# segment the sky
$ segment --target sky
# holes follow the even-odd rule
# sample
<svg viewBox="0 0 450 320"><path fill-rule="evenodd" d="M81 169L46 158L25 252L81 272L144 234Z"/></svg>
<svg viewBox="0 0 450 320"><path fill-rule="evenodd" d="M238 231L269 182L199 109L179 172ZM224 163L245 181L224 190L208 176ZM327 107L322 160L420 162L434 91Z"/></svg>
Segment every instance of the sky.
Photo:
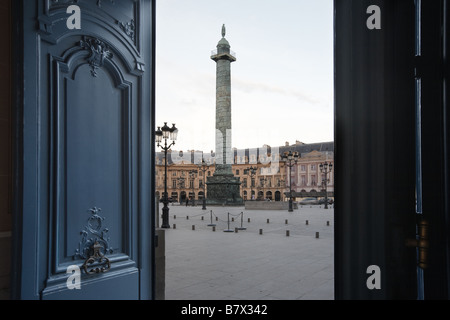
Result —
<svg viewBox="0 0 450 320"><path fill-rule="evenodd" d="M260 147L264 145L277 146L298 141L309 143L333 141L333 0L190 0L158 0L156 6L156 126L174 123L179 130L174 150L201 150L207 152L215 149L215 104L216 64L210 57L221 37L222 24L226 25L226 36L237 59L231 66L232 147L240 149Z"/></svg>

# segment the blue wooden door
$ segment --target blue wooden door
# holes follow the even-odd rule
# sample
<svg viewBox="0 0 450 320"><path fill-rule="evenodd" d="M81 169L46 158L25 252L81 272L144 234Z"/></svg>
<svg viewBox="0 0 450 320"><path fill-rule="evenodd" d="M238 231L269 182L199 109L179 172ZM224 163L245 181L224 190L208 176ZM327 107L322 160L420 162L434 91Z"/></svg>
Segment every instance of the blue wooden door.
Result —
<svg viewBox="0 0 450 320"><path fill-rule="evenodd" d="M18 38L23 39L23 51L19 43L15 45L16 53L17 131L16 178L19 183L16 188L15 257L15 298L28 299L148 299L153 297L153 240L152 169L153 86L152 79L154 3L150 0L59 0L32 1L26 0L15 4L14 12Z"/></svg>

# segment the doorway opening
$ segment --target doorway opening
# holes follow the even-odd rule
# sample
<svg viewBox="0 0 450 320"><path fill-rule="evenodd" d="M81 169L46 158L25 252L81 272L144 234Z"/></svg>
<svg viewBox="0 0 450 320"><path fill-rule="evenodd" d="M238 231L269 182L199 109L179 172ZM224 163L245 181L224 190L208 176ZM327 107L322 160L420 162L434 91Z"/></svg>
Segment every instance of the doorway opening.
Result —
<svg viewBox="0 0 450 320"><path fill-rule="evenodd" d="M333 215L334 181L332 168L334 155L333 90L333 1L281 1L275 9L272 2L250 1L223 4L219 1L199 1L194 5L176 0L156 3L156 127L161 130L166 122L169 128L174 124L178 130L175 143L164 153L161 148L156 148L156 190L161 194L180 194L179 202L167 201L166 262L166 299L334 299L333 248ZM212 203L211 198L218 196L209 183L218 169L218 134L226 117L230 119L229 138L220 136L227 151L227 163L233 176L239 179L239 192L220 203ZM220 97L223 68L219 67L218 58L224 43L229 44L229 83L228 98ZM224 99L231 100L230 112L224 115L217 111ZM238 206L232 203L240 197L244 202ZM164 165L168 165L168 176L164 178ZM288 158L289 151L295 156Z"/></svg>

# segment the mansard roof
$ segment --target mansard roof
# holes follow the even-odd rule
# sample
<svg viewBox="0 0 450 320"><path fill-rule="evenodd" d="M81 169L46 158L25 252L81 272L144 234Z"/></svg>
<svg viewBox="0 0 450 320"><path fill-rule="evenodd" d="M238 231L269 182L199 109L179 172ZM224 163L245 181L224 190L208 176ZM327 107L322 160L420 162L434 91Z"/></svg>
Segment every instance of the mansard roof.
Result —
<svg viewBox="0 0 450 320"><path fill-rule="evenodd" d="M288 146L281 146L273 148L266 146L258 148L233 149L234 155L244 155L248 157L251 154L255 154L257 158L261 154L270 154L278 149L279 154L290 151L297 152L301 157L313 151L322 152L334 152L334 141L329 142L325 142L306 144L296 144ZM172 156L178 158L175 162L180 163L183 159L185 163L196 163L202 156L206 159L214 158L216 153L212 152L195 151L191 150L186 152L180 151L168 151L168 164L173 164ZM156 152L156 164L163 164L164 156L164 152Z"/></svg>

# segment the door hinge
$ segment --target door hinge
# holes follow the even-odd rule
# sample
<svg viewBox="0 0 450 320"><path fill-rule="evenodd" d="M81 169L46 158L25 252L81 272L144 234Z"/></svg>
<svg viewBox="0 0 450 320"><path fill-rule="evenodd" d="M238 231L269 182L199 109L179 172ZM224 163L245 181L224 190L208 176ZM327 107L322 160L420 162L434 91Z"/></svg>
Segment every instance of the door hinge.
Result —
<svg viewBox="0 0 450 320"><path fill-rule="evenodd" d="M425 220L421 220L418 224L418 239L406 239L406 247L416 247L418 250L418 266L423 269L427 268L428 259L429 239L429 223Z"/></svg>

